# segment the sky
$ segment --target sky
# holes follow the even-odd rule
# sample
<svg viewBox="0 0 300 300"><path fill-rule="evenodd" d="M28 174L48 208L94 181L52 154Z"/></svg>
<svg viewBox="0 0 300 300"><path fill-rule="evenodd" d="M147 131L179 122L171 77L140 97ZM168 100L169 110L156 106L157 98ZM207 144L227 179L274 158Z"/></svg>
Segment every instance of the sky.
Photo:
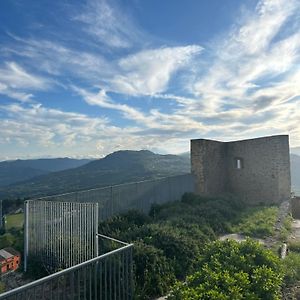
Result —
<svg viewBox="0 0 300 300"><path fill-rule="evenodd" d="M146 149L159 153L181 153L189 150L190 139L205 138L226 141L280 134L290 134L290 146L300 151L300 0L184 0L59 0L0 0L0 160L22 158L53 157L100 157L117 150L129 149L133 150Z"/></svg>

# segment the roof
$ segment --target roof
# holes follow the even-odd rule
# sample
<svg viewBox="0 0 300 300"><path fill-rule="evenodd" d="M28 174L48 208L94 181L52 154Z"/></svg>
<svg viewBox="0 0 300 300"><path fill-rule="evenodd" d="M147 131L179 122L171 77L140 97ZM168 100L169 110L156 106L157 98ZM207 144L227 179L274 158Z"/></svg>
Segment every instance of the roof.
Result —
<svg viewBox="0 0 300 300"><path fill-rule="evenodd" d="M4 250L12 254L12 255L16 255L20 256L20 252L11 247L7 247L5 248L4 249Z"/></svg>
<svg viewBox="0 0 300 300"><path fill-rule="evenodd" d="M14 255L10 253L3 249L1 249L0 252L0 257L4 259L8 259L14 256Z"/></svg>
<svg viewBox="0 0 300 300"><path fill-rule="evenodd" d="M5 260L13 257L18 255L19 257L20 255L20 253L14 249L10 247L6 247L8 248L4 248L0 250L0 261L3 260Z"/></svg>

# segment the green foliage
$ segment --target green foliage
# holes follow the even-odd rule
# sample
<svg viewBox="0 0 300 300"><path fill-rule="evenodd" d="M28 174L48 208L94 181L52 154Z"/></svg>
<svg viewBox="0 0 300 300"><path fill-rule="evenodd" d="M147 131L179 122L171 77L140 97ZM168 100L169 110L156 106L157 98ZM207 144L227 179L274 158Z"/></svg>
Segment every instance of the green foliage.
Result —
<svg viewBox="0 0 300 300"><path fill-rule="evenodd" d="M295 283L300 280L300 254L298 253L289 253L283 261L284 275L285 273L284 281L286 285L291 285Z"/></svg>
<svg viewBox="0 0 300 300"><path fill-rule="evenodd" d="M271 252L265 249L257 243L248 239L246 242L240 243L233 241L226 241L224 242L218 241L208 244L202 256L198 262L198 271L191 276L188 276L185 283L177 282L171 294L168 298L170 300L189 300L204 299L217 300L222 299L226 300L237 299L280 299L280 288L282 280L282 276L279 259Z"/></svg>
<svg viewBox="0 0 300 300"><path fill-rule="evenodd" d="M135 278L135 299L152 299L156 297L166 293L175 280L174 271L171 265L167 259L164 255L163 251L158 249L153 246L145 244L141 242L136 242L134 248L134 258L135 266L134 264Z"/></svg>
<svg viewBox="0 0 300 300"><path fill-rule="evenodd" d="M11 228L15 228L19 229L23 227L24 219L24 214L22 213L18 213L20 214L14 214L6 215L5 218L6 221L5 226L6 230L10 230Z"/></svg>
<svg viewBox="0 0 300 300"><path fill-rule="evenodd" d="M17 250L21 253L23 252L23 230L17 230L13 228L9 232L5 233L2 235L0 235L0 249L7 247L12 247Z"/></svg>
<svg viewBox="0 0 300 300"><path fill-rule="evenodd" d="M31 257L28 257L28 269L26 273L24 273L24 277L25 275L28 279L29 278L36 280L40 278L42 278L50 274L46 271L46 270L43 264L41 264L40 260L33 256L29 256Z"/></svg>
<svg viewBox="0 0 300 300"><path fill-rule="evenodd" d="M16 238L10 233L6 233L1 236L0 237L0 249L7 247L12 247L16 241Z"/></svg>
<svg viewBox="0 0 300 300"><path fill-rule="evenodd" d="M195 263L203 251L203 245L215 239L218 233L225 232L230 225L231 221L236 219L240 210L245 208L245 205L238 200L229 197L221 198L204 198L191 194L185 194L182 200L161 205L156 204L152 206L149 216L133 211L112 218L99 224L99 231L103 234L111 236L115 238L133 243L146 251L150 251L150 256L156 250L160 258L160 264L166 264L171 273L169 273L168 278L172 273L172 278L182 279L195 271ZM159 276L154 272L144 272L143 276L137 275L135 282L136 288L139 299L145 299L146 295L151 296L156 296L161 295L167 291L170 286L170 280L163 279L163 276ZM147 265L148 261L144 258L140 259L135 256L135 271L141 274L144 263L144 268L149 269ZM150 284L154 284L151 288Z"/></svg>
<svg viewBox="0 0 300 300"><path fill-rule="evenodd" d="M245 235L251 237L264 238L270 236L274 234L274 226L277 219L278 211L278 207L273 206L271 207L265 207L257 207L250 209L246 210L245 212L240 214L235 224L231 229L231 232L237 232Z"/></svg>
<svg viewBox="0 0 300 300"><path fill-rule="evenodd" d="M115 238L129 242L134 240L134 235L131 233L140 227L150 222L151 218L145 214L134 210L129 211L129 212L119 215L113 217L99 224L99 231L101 234L113 236Z"/></svg>
<svg viewBox="0 0 300 300"><path fill-rule="evenodd" d="M1 280L0 282L0 294L6 291L6 289L5 285Z"/></svg>
<svg viewBox="0 0 300 300"><path fill-rule="evenodd" d="M183 278L192 271L193 263L198 256L200 251L201 240L197 240L192 238L188 235L186 231L179 228L173 227L168 224L151 224L146 226L140 227L137 231L133 233L135 237L140 239L146 244L151 245L157 248L162 250L164 254L169 260L174 269L175 275L178 278ZM202 242L206 241L203 238Z"/></svg>
<svg viewBox="0 0 300 300"><path fill-rule="evenodd" d="M291 214L288 214L284 220L283 225L280 231L280 240L282 241L286 241L291 233L292 227L293 218Z"/></svg>
<svg viewBox="0 0 300 300"><path fill-rule="evenodd" d="M289 242L288 247L289 251L291 252L295 252L300 254L300 241L296 242L298 241L294 242Z"/></svg>
<svg viewBox="0 0 300 300"><path fill-rule="evenodd" d="M216 233L222 233L228 231L230 223L233 219L237 218L240 212L246 206L240 200L232 197L205 198L189 193L188 193L183 196L182 201L173 202L158 206L157 204L151 211L150 214L154 217L156 221L160 221L166 220L178 222L179 220L188 223L196 224L200 226L209 227Z"/></svg>

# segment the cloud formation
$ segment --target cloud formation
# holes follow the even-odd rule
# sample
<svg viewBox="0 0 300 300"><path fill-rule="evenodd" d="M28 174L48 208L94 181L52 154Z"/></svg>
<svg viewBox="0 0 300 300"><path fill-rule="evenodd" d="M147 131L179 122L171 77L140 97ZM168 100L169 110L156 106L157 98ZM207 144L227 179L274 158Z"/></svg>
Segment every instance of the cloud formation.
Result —
<svg viewBox="0 0 300 300"><path fill-rule="evenodd" d="M290 133L292 146L300 146L300 60L299 1L261 0L253 11L244 10L229 30L213 38L204 45L192 44L172 44L167 42L145 41L151 37L139 28L132 17L124 12L115 2L89 0L82 6L84 10L73 15L70 22L81 32L86 32L86 40L76 46L63 39L38 38L33 36L25 38L10 34L10 42L0 50L4 62L0 67L0 93L19 102L0 105L0 125L2 145L10 145L14 142L24 150L36 146L41 153L50 150L57 154L57 145L63 155L102 155L120 149L160 149L164 152L180 152L187 151L190 138L208 138L228 140L275 134ZM86 107L86 111L95 110L98 115L81 112L72 106L67 110L49 107L35 93L46 91L56 91L61 88L68 97L74 97Z"/></svg>

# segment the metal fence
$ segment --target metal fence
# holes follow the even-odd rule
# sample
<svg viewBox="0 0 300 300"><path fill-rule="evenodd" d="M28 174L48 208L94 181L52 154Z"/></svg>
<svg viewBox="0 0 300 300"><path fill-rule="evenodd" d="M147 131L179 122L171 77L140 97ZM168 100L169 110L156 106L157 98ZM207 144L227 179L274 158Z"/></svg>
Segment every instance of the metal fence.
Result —
<svg viewBox="0 0 300 300"><path fill-rule="evenodd" d="M0 202L0 230L3 226L3 203L1 199Z"/></svg>
<svg viewBox="0 0 300 300"><path fill-rule="evenodd" d="M131 300L133 297L133 277L132 244L128 244L100 235L100 238L104 238L110 240L114 243L118 243L121 247L87 261L50 275L10 291L0 294L0 300L61 300L75 299L80 300Z"/></svg>
<svg viewBox="0 0 300 300"><path fill-rule="evenodd" d="M194 192L194 178L192 174L185 174L176 176L168 177L155 180L150 180L112 186L58 195L40 198L36 200L52 201L75 202L87 202L98 203L99 209L99 219L104 220L114 215L125 212L131 209L138 210L142 212L148 213L153 203L157 203L160 204L172 201L179 200L185 192Z"/></svg>
<svg viewBox="0 0 300 300"><path fill-rule="evenodd" d="M43 264L51 272L60 269L64 269L92 258L98 256L98 203L77 203L65 202L37 201L31 200L25 202L25 221L24 244L24 269L27 270L27 261L31 259L37 260Z"/></svg>

